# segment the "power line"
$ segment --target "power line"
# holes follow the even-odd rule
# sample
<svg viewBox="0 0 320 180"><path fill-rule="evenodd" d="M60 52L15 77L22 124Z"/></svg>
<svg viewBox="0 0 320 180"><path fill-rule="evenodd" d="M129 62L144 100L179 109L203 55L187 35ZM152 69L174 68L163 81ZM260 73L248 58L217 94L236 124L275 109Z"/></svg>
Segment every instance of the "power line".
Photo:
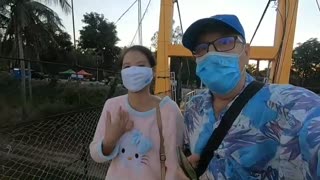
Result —
<svg viewBox="0 0 320 180"><path fill-rule="evenodd" d="M141 19L141 0L138 0L138 25L140 23ZM139 27L138 32L139 30L138 36L139 34L139 45L142 45L143 44L142 37L142 22L140 26L137 27Z"/></svg>
<svg viewBox="0 0 320 180"><path fill-rule="evenodd" d="M289 30L288 34L290 34L291 29L293 21L294 18L292 18L289 25L289 29L288 32ZM298 6L298 5L297 1L296 1L293 8L296 13L298 11L296 10ZM288 46L287 44L289 40L289 38L287 38L286 41L286 46L284 47L284 51L282 52L286 52L286 50ZM288 0L289 4L290 7L290 1ZM282 62L283 64L283 61Z"/></svg>
<svg viewBox="0 0 320 180"><path fill-rule="evenodd" d="M135 0L130 6L118 19L115 24L117 24L126 13L131 9L138 0Z"/></svg>
<svg viewBox="0 0 320 180"><path fill-rule="evenodd" d="M179 18L182 35L184 33L182 25L182 20L181 16L179 3L178 0L174 1L177 3L177 6Z"/></svg>
<svg viewBox="0 0 320 180"><path fill-rule="evenodd" d="M281 52L283 48L283 44L285 36L287 23L288 16L288 12L286 11L288 11L287 0L284 0L285 4L285 12L284 17L283 19L283 15L282 15L280 10L279 9L279 2L276 9L279 14L280 15L283 26L283 30L280 44L277 52L274 58L276 60L275 63L275 72L277 72L279 67L279 63L281 55ZM274 76L273 74L272 81L274 82L276 78L275 74Z"/></svg>
<svg viewBox="0 0 320 180"><path fill-rule="evenodd" d="M73 29L73 34L74 46L76 50L77 48L76 40L75 33L75 26L74 11L74 5L73 0L71 0L72 15L72 19Z"/></svg>
<svg viewBox="0 0 320 180"><path fill-rule="evenodd" d="M180 23L181 33L184 34L182 23L182 19L180 10L179 1L177 0L174 1L177 3L177 7L179 19ZM187 63L188 75L188 81L186 82L189 82L191 74L189 62L189 59L187 59Z"/></svg>
<svg viewBox="0 0 320 180"><path fill-rule="evenodd" d="M134 36L130 44L131 47L133 43L133 41L134 41L136 37L138 32L139 32L139 27L136 31Z"/></svg>
<svg viewBox="0 0 320 180"><path fill-rule="evenodd" d="M285 16L283 16L281 12L277 6L276 10L279 14L281 19L281 22L283 26L283 30L281 40L278 51L277 52L275 56L274 55L274 59L279 58L279 55L282 48L285 35L286 32L286 28L288 15L287 8L288 10L287 4L287 0L283 1L285 2Z"/></svg>
<svg viewBox="0 0 320 180"><path fill-rule="evenodd" d="M118 74L119 72L109 70L98 68L83 66L77 64L77 65L68 64L52 62L48 61L34 60L23 59L7 57L0 56L0 61L24 61L28 62L39 63L55 65L71 67L75 67L83 69L92 70L97 71L95 70L104 71L106 72Z"/></svg>
<svg viewBox="0 0 320 180"><path fill-rule="evenodd" d="M320 6L318 0L316 0L316 2L319 12L320 10Z"/></svg>
<svg viewBox="0 0 320 180"><path fill-rule="evenodd" d="M130 46L132 46L133 42L135 39L140 27L143 20L148 9L151 2L151 0L149 0L149 1L146 8L140 21L138 25L138 28L131 42Z"/></svg>
<svg viewBox="0 0 320 180"><path fill-rule="evenodd" d="M286 31L287 19L288 17L287 8L288 10L287 5L287 0L283 1L285 2L285 14L284 14L285 16L284 17L279 9L279 4L278 2L276 6L276 10L279 15L281 19L281 21L283 28L282 35L280 43L278 50L273 59L277 60L275 62L275 72L277 71L279 64L280 54L283 47L283 44ZM275 81L275 77L273 74L272 80L273 82ZM270 66L269 67L270 69ZM269 77L268 78L269 80Z"/></svg>
<svg viewBox="0 0 320 180"><path fill-rule="evenodd" d="M275 72L277 72L279 68L280 63L279 60L281 56L280 54L280 50L281 52L283 47L284 35L282 41L281 46L281 48L280 46L279 51L278 60L276 62ZM289 25L289 30L288 30L289 32L287 33L290 33L292 24L293 22L293 18L292 18ZM298 6L298 4L296 1L294 5L294 8L295 12ZM290 0L285 0L286 3L288 2L289 6L290 7L291 7L290 2ZM283 53L284 52L285 52L287 47L287 45L286 47L285 45ZM288 14L286 14L286 19L285 23L287 20ZM287 38L286 45L287 43L289 40L289 38ZM274 81L276 77L274 75L273 80ZM286 5L286 9L288 9L287 6L288 5ZM284 28L286 28L285 26ZM282 62L283 64L283 61Z"/></svg>
<svg viewBox="0 0 320 180"><path fill-rule="evenodd" d="M269 6L271 2L271 0L268 0L268 2L260 19L258 24L252 37L250 41L250 45L251 44L259 28L264 17Z"/></svg>

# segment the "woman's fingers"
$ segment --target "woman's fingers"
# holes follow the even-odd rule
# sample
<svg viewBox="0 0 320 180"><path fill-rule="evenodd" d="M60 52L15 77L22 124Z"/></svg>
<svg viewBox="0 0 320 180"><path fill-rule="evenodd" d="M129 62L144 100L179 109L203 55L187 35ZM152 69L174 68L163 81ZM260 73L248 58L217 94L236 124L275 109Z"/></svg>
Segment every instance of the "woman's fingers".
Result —
<svg viewBox="0 0 320 180"><path fill-rule="evenodd" d="M134 126L134 125L133 121L129 120L126 125L126 131L130 131Z"/></svg>

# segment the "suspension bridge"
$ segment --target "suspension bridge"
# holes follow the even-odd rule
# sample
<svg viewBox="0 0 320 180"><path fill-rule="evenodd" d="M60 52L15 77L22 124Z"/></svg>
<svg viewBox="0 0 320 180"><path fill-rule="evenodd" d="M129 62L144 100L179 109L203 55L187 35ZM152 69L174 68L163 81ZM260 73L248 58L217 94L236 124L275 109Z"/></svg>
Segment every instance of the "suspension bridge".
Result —
<svg viewBox="0 0 320 180"><path fill-rule="evenodd" d="M49 117L44 119L0 128L0 179L98 179L104 179L108 168L108 163L100 164L94 162L89 155L89 144L91 141L103 107L94 107ZM295 28L298 6L298 0L279 0L277 2L277 13L275 33L275 41L274 46L268 47L253 47L252 59L257 60L271 60L270 71L264 80L269 82L284 83L288 82ZM159 21L158 47L157 56L158 63L155 93L160 96L169 95L175 100L177 92L182 90L176 88L176 79L175 74L170 71L168 58L178 56L191 57L190 53L180 45L173 45L171 42L171 36L174 4L178 11L179 22L182 32L184 28L182 23L179 0L161 0L161 5ZM152 0L149 0L144 11L142 10L141 0L135 0L121 15L114 24L116 24L121 21L132 8L136 5L138 6L138 27L131 41L131 46L138 36L139 44L143 44L143 21L147 14ZM267 11L270 7L271 0L266 3L265 8L250 40L252 42ZM187 101L200 90L188 92L183 97L183 105ZM74 42L76 45L75 34L73 30Z"/></svg>

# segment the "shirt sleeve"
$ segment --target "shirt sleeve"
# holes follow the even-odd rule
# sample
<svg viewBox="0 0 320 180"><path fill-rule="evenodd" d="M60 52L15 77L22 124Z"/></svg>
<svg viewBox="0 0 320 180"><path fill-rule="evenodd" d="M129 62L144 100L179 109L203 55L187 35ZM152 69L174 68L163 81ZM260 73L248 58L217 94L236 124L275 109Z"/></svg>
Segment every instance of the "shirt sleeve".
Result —
<svg viewBox="0 0 320 180"><path fill-rule="evenodd" d="M93 140L90 144L89 148L90 150L90 154L93 160L99 163L101 163L109 161L113 159L118 155L119 149L119 145L117 144L114 149L112 153L110 155L106 156L102 153L102 143L104 138L105 130L105 126L107 111L109 109L108 106L109 102L107 100L104 106L98 123L96 129L93 139Z"/></svg>
<svg viewBox="0 0 320 180"><path fill-rule="evenodd" d="M300 98L295 102L293 107L292 112L298 120L298 121L302 122L302 127L299 134L299 138L301 155L303 160L308 163L308 165L305 177L307 179L320 179L320 120L320 96L317 95L305 89L302 93ZM303 116L297 114L301 113L304 112Z"/></svg>
<svg viewBox="0 0 320 180"><path fill-rule="evenodd" d="M204 105L204 103L207 103L202 95L200 96L196 96L191 99L187 104L184 116L185 128L185 137L184 141L185 145L185 150L190 151L190 153L200 155L207 142L211 135L214 126L213 121L210 121L210 115L211 114L207 113L207 109ZM199 112L203 110L203 113ZM205 126L202 126L204 122ZM202 120L205 119L205 121Z"/></svg>
<svg viewBox="0 0 320 180"><path fill-rule="evenodd" d="M303 161L298 164L304 166L299 168L304 169L304 179L320 179L320 111L320 96L306 89L298 87L293 87L281 92L282 105L284 112L287 110L289 111L286 119L288 124L284 129L284 133L281 139L281 143L285 149L284 151L289 154L289 160L295 160L299 155ZM299 170L295 171L293 168L292 171L299 172Z"/></svg>
<svg viewBox="0 0 320 180"><path fill-rule="evenodd" d="M299 135L300 149L303 160L308 163L308 167L306 168L310 173L311 174L307 173L306 172L305 179L320 179L320 153L319 149L320 141L320 102L314 109L307 113L307 116L304 123Z"/></svg>

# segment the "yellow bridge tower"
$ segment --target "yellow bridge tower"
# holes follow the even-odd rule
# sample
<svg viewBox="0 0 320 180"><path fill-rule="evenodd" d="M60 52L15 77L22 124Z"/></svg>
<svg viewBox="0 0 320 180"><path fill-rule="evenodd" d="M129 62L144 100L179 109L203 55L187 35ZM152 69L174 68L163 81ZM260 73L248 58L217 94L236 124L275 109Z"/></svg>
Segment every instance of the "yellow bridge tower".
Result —
<svg viewBox="0 0 320 180"><path fill-rule="evenodd" d="M299 0L278 0L278 7L279 11L277 12L275 34L273 46L255 46L251 47L250 59L255 60L268 60L272 62L270 77L272 83L278 83L285 84L289 82L290 71L292 60L292 54L298 6ZM160 23L158 38L157 63L156 74L155 94L162 96L171 94L170 69L170 57L178 56L179 57L192 57L192 54L185 48L181 45L174 45L171 43L174 2L173 0L161 0ZM286 2L290 1L290 3Z"/></svg>

